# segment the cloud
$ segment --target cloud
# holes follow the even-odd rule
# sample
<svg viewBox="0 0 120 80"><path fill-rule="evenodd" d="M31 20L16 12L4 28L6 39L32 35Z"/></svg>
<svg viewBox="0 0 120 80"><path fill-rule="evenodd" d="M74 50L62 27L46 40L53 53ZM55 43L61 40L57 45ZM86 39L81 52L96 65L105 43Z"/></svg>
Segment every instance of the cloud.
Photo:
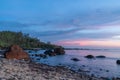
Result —
<svg viewBox="0 0 120 80"><path fill-rule="evenodd" d="M25 4L27 4L27 6L23 5L22 7L15 5L14 6L18 6L14 8L13 6L9 8L11 9L9 11L8 9L9 7L5 7L5 12L4 10L0 8L0 11L3 13L0 13L0 30L23 31L21 32L28 33L32 36L37 37L44 41L59 42L64 42L65 40L72 41L68 44L67 42L66 45L73 44L71 45L75 45L79 44L74 41L80 40L81 41L86 40L85 44L86 43L90 40L93 40L88 43L93 43L92 41L100 42L99 41L99 40L103 40L106 41L106 39L114 39L118 40L119 39L120 31L120 12L118 3L117 5L109 4L105 1L104 5L102 0L99 5L98 2L95 1L98 4L94 4L94 0L92 3L91 1L86 3L86 1L82 1L82 3L78 0L76 1L69 1L70 3L62 5L64 1L62 2L60 1L56 2L57 1L53 2L49 1L51 3L47 3L43 1L40 3L42 5L35 5L38 2L34 2L34 5L33 7L27 7L33 3L31 1L29 5L27 0L26 2L25 0ZM52 6L46 5L45 7L45 4L49 4ZM19 1L22 3L24 3L24 1ZM10 7L10 5L12 5L8 3ZM42 4L41 3L44 3L44 5ZM17 4L21 5L18 3L17 3ZM25 6L25 10L24 8Z"/></svg>

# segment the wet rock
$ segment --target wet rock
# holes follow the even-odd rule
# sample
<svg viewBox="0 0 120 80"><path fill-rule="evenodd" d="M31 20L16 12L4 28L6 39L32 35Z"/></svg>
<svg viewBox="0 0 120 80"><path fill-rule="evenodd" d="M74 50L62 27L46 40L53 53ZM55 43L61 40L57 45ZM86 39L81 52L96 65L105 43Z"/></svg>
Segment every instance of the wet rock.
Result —
<svg viewBox="0 0 120 80"><path fill-rule="evenodd" d="M109 70L106 70L106 72L109 72Z"/></svg>
<svg viewBox="0 0 120 80"><path fill-rule="evenodd" d="M72 58L71 60L76 61L74 62L81 61L77 58Z"/></svg>
<svg viewBox="0 0 120 80"><path fill-rule="evenodd" d="M106 56L102 55L98 55L100 56L96 56L96 58L106 58Z"/></svg>
<svg viewBox="0 0 120 80"><path fill-rule="evenodd" d="M33 53L31 56L35 56Z"/></svg>
<svg viewBox="0 0 120 80"><path fill-rule="evenodd" d="M101 72L103 69L100 69Z"/></svg>
<svg viewBox="0 0 120 80"><path fill-rule="evenodd" d="M88 58L91 59L95 57L92 55L89 55L85 56L85 58Z"/></svg>
<svg viewBox="0 0 120 80"><path fill-rule="evenodd" d="M29 60L29 56L28 53L24 52L22 48L17 45L12 45L9 50L5 53L5 58L10 59L22 59Z"/></svg>
<svg viewBox="0 0 120 80"><path fill-rule="evenodd" d="M45 54L49 54L54 52L51 50L47 50L43 53Z"/></svg>
<svg viewBox="0 0 120 80"><path fill-rule="evenodd" d="M82 67L87 67L84 65L82 65Z"/></svg>
<svg viewBox="0 0 120 80"><path fill-rule="evenodd" d="M47 55L43 54L38 55L43 58L47 58Z"/></svg>
<svg viewBox="0 0 120 80"><path fill-rule="evenodd" d="M28 53L32 53L32 51L28 51Z"/></svg>
<svg viewBox="0 0 120 80"><path fill-rule="evenodd" d="M117 60L116 63L120 65L120 60Z"/></svg>
<svg viewBox="0 0 120 80"><path fill-rule="evenodd" d="M39 57L39 54L35 54L36 57Z"/></svg>
<svg viewBox="0 0 120 80"><path fill-rule="evenodd" d="M38 60L40 60L40 58L35 59Z"/></svg>
<svg viewBox="0 0 120 80"><path fill-rule="evenodd" d="M46 50L44 53L45 55L54 56L57 54L55 53L51 50Z"/></svg>
<svg viewBox="0 0 120 80"><path fill-rule="evenodd" d="M56 52L56 55L61 55L65 54L65 52L63 48L55 48L54 51L55 54Z"/></svg>

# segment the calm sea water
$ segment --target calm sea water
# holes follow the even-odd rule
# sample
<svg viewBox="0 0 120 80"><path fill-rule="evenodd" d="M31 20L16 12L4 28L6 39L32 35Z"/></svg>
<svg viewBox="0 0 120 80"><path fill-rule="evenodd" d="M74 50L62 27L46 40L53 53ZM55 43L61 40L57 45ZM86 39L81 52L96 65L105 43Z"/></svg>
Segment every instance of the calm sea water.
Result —
<svg viewBox="0 0 120 80"><path fill-rule="evenodd" d="M54 66L60 65L65 66L75 71L80 72L80 70L83 70L85 73L90 75L93 74L96 76L101 77L108 77L110 78L115 77L119 77L120 79L120 65L117 65L116 62L117 59L120 59L120 51L118 50L103 50L105 51L99 50L66 50L66 54L64 55L57 56L51 57L45 58L47 59L42 59L38 60L39 57L31 57L35 60L32 60L39 63L42 63ZM98 58L94 59L87 59L83 57L90 54L96 56L100 55L104 55L107 57L103 59ZM35 53L40 54L44 52L44 50L39 51L35 52L34 51L29 54L33 54ZM81 61L76 62L72 61L71 58L77 58Z"/></svg>

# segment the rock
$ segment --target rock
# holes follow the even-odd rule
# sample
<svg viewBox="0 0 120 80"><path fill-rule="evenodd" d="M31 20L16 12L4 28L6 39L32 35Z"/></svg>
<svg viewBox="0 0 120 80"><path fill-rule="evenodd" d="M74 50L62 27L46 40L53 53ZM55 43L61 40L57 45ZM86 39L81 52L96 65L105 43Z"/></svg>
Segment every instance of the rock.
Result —
<svg viewBox="0 0 120 80"><path fill-rule="evenodd" d="M101 55L97 56L95 57L97 58L107 58L105 56Z"/></svg>
<svg viewBox="0 0 120 80"><path fill-rule="evenodd" d="M100 69L101 72L103 69Z"/></svg>
<svg viewBox="0 0 120 80"><path fill-rule="evenodd" d="M32 53L32 51L28 51L28 53Z"/></svg>
<svg viewBox="0 0 120 80"><path fill-rule="evenodd" d="M55 53L51 50L46 50L44 53L45 55L54 56L57 54Z"/></svg>
<svg viewBox="0 0 120 80"><path fill-rule="evenodd" d="M36 57L39 57L39 54L35 54Z"/></svg>
<svg viewBox="0 0 120 80"><path fill-rule="evenodd" d="M29 56L28 53L24 52L22 48L21 48L17 45L12 45L9 50L5 53L5 58L10 59L22 59L29 60Z"/></svg>
<svg viewBox="0 0 120 80"><path fill-rule="evenodd" d="M38 55L43 58L47 58L47 55L43 54Z"/></svg>
<svg viewBox="0 0 120 80"><path fill-rule="evenodd" d="M35 60L40 60L42 58L38 58Z"/></svg>
<svg viewBox="0 0 120 80"><path fill-rule="evenodd" d="M106 70L106 72L109 72L109 70Z"/></svg>
<svg viewBox="0 0 120 80"><path fill-rule="evenodd" d="M31 56L35 56L33 53Z"/></svg>
<svg viewBox="0 0 120 80"><path fill-rule="evenodd" d="M56 48L54 49L54 53L58 54L56 55L61 55L65 54L65 52L63 48Z"/></svg>
<svg viewBox="0 0 120 80"><path fill-rule="evenodd" d="M120 60L117 60L116 63L120 65Z"/></svg>
<svg viewBox="0 0 120 80"><path fill-rule="evenodd" d="M92 55L89 55L85 56L85 58L88 58L91 59L95 57Z"/></svg>
<svg viewBox="0 0 120 80"><path fill-rule="evenodd" d="M81 61L77 58L73 58L70 60L77 61Z"/></svg>

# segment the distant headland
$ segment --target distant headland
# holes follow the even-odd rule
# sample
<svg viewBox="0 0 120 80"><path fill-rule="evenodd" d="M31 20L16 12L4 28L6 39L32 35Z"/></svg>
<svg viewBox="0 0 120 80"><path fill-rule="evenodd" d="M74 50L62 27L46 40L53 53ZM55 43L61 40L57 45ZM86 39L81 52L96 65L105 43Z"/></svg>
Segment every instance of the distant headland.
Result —
<svg viewBox="0 0 120 80"><path fill-rule="evenodd" d="M21 32L6 31L0 31L0 49L5 49L14 44L18 45L25 49L39 49L37 48L44 49L52 49L56 47L62 47L57 45L52 44L49 42L46 43L41 41L37 38L33 37L30 37L29 34L25 34Z"/></svg>

